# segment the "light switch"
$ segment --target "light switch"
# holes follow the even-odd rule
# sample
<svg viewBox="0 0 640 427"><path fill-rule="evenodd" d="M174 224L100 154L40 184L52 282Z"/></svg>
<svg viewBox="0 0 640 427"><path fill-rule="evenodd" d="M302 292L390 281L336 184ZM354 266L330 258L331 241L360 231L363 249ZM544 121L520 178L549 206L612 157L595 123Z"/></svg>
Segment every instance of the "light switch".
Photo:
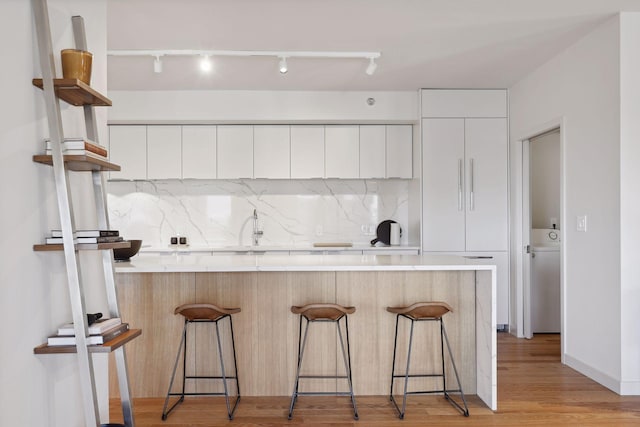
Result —
<svg viewBox="0 0 640 427"><path fill-rule="evenodd" d="M587 230L587 217L586 215L576 216L576 230L579 232L586 232Z"/></svg>

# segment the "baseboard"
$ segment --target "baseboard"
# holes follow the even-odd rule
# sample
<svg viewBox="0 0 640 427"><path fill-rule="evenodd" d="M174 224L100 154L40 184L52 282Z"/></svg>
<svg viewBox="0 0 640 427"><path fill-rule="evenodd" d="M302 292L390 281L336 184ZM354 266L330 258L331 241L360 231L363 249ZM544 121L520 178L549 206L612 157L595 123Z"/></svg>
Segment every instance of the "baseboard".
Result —
<svg viewBox="0 0 640 427"><path fill-rule="evenodd" d="M618 394L621 394L621 384L619 380L615 379L604 373L565 353L565 364L575 370L595 381L607 388Z"/></svg>

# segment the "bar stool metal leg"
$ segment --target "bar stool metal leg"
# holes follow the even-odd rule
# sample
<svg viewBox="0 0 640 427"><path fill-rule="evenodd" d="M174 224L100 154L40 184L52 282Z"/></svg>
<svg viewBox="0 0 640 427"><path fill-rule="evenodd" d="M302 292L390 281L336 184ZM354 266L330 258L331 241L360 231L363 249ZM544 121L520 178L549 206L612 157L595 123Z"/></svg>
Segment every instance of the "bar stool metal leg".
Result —
<svg viewBox="0 0 640 427"><path fill-rule="evenodd" d="M297 368L296 377L289 410L288 419L291 420L293 415L294 406L298 396L300 374L302 361L304 352L306 345L309 327L310 323L308 319L306 319L305 330L304 334L304 338L301 342L302 334L302 320L303 316L300 316L299 330L298 349L298 361Z"/></svg>
<svg viewBox="0 0 640 427"><path fill-rule="evenodd" d="M167 394L163 408L162 416L162 420L166 420L168 415L176 406L184 401L185 390L186 356L186 337L188 321L185 319L181 341L178 347L178 351L174 365L172 374ZM178 401L173 404L168 411L167 408L171 394L171 390L173 385L177 368L180 358L181 353L183 356L183 373L182 392L180 397Z"/></svg>
<svg viewBox="0 0 640 427"><path fill-rule="evenodd" d="M442 318L440 318L441 334L441 346L443 358L443 369L444 367L444 360L443 337L446 344L452 365L458 386L457 390L447 390L446 385L446 380L444 376L444 369L443 372L443 386L445 398L449 401L462 412L465 417L469 417L469 412L466 400L461 384L458 373L453 356ZM464 408L449 395L449 391L454 392L459 392L461 397Z"/></svg>
<svg viewBox="0 0 640 427"><path fill-rule="evenodd" d="M340 341L340 345L342 352L349 387L349 391L354 412L354 419L358 420L359 418L355 397L353 392L352 379L350 352L349 338L348 327L348 321L347 316L344 316L345 320L345 324L346 338L347 350L345 354L344 343L340 327L339 320L335 322L337 328Z"/></svg>

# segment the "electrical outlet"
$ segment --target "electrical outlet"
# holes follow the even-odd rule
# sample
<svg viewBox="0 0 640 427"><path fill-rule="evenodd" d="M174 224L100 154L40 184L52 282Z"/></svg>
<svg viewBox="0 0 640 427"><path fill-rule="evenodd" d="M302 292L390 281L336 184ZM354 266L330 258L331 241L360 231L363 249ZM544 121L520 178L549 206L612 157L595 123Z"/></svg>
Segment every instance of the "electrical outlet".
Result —
<svg viewBox="0 0 640 427"><path fill-rule="evenodd" d="M579 232L586 232L587 230L587 217L586 215L576 216L576 230Z"/></svg>

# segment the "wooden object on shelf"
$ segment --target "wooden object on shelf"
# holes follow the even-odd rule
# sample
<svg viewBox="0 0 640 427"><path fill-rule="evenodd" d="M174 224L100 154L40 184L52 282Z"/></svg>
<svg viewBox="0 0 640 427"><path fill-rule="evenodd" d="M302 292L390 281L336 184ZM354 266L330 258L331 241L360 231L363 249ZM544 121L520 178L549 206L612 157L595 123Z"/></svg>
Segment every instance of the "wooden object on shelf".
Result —
<svg viewBox="0 0 640 427"><path fill-rule="evenodd" d="M90 353L109 353L120 347L128 342L141 335L142 331L141 329L131 329L126 332L111 340L102 345L90 345L88 348ZM57 354L76 353L76 345L62 346L48 346L46 343L34 348L34 354Z"/></svg>
<svg viewBox="0 0 640 427"><path fill-rule="evenodd" d="M54 89L56 94L59 98L72 105L77 106L91 105L96 106L111 106L112 104L111 100L93 89L91 87L80 80L76 79L54 79ZM43 79L33 79L33 85L43 90Z"/></svg>
<svg viewBox="0 0 640 427"><path fill-rule="evenodd" d="M130 241L125 240L125 241L109 243L89 244L76 244L75 247L76 250L100 250L120 248L130 248ZM36 244L32 247L34 251L63 251L64 249L63 244Z"/></svg>
<svg viewBox="0 0 640 427"><path fill-rule="evenodd" d="M66 168L73 171L120 171L120 166L109 162L106 158L103 160L92 156L78 155L67 155L63 156ZM52 165L52 155L34 155L32 161L48 165Z"/></svg>

